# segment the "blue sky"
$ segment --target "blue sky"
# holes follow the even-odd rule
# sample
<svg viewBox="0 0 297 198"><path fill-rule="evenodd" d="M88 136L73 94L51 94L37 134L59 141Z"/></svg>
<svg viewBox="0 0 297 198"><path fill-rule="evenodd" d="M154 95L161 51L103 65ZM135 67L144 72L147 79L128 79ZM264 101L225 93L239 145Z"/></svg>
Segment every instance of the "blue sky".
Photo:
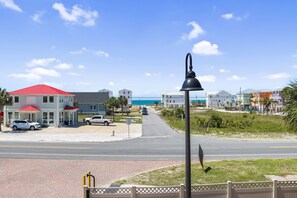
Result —
<svg viewBox="0 0 297 198"><path fill-rule="evenodd" d="M0 86L10 91L37 84L44 83L66 91L97 91L104 88L113 91L116 97L119 90L125 88L133 91L133 96L160 96L161 92L178 90L184 81L185 71L185 57L188 52L192 53L194 71L206 92L224 90L235 93L248 88L257 89L277 89L283 87L296 77L297 71L297 11L297 1L276 1L224 0L218 1L204 0L124 0L99 0L67 1L45 0L40 1L20 0L0 0L0 55L1 75ZM204 95L204 92L195 92L194 95Z"/></svg>

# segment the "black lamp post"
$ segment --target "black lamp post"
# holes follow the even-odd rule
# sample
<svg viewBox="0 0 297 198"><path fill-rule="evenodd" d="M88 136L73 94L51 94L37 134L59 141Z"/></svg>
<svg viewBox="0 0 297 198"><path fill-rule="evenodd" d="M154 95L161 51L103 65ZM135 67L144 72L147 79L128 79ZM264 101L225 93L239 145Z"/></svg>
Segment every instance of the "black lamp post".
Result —
<svg viewBox="0 0 297 198"><path fill-rule="evenodd" d="M192 57L190 53L189 52L186 56L185 67L185 80L180 91L185 91L185 148L186 162L185 160L186 170L185 174L186 180L186 198L191 198L191 150L190 131L190 118L189 91L197 91L204 90L201 86L201 85L196 76L194 71L191 70L193 69L192 62ZM188 64L188 58L190 62L188 66ZM188 72L188 67L189 67L190 72L189 70Z"/></svg>

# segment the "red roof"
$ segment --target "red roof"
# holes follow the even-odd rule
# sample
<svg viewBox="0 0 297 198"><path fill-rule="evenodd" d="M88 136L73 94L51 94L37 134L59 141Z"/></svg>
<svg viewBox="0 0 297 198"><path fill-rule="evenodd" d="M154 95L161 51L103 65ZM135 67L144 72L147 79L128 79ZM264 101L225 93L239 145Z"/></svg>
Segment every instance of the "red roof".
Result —
<svg viewBox="0 0 297 198"><path fill-rule="evenodd" d="M36 107L29 105L31 106L27 106L20 108L20 111L27 112L36 112L40 111L40 109Z"/></svg>
<svg viewBox="0 0 297 198"><path fill-rule="evenodd" d="M38 84L33 86L21 89L10 92L8 93L11 95L61 95L74 96L74 95L68 92L63 91L47 85L42 84Z"/></svg>
<svg viewBox="0 0 297 198"><path fill-rule="evenodd" d="M78 110L78 108L67 105L66 105L64 109L65 110Z"/></svg>

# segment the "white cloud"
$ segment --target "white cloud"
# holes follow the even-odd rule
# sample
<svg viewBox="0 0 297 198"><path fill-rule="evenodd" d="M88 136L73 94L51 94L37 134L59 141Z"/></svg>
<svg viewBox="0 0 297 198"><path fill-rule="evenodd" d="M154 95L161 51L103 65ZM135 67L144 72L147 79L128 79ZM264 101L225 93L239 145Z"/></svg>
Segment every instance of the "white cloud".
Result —
<svg viewBox="0 0 297 198"><path fill-rule="evenodd" d="M232 76L226 79L229 80L233 80L238 81L248 79L246 77L242 77L235 75Z"/></svg>
<svg viewBox="0 0 297 198"><path fill-rule="evenodd" d="M194 45L192 49L192 51L194 54L203 55L218 55L222 53L218 50L218 45L216 44L212 44L208 41L204 41L206 40L199 42Z"/></svg>
<svg viewBox="0 0 297 198"><path fill-rule="evenodd" d="M114 86L115 85L114 82L110 82L108 83L110 86Z"/></svg>
<svg viewBox="0 0 297 198"><path fill-rule="evenodd" d="M234 17L233 13L227 13L220 16L226 20L230 20L234 18Z"/></svg>
<svg viewBox="0 0 297 198"><path fill-rule="evenodd" d="M0 2L3 6L19 12L22 12L22 9L16 4L15 4L13 0L0 0Z"/></svg>
<svg viewBox="0 0 297 198"><path fill-rule="evenodd" d="M175 74L171 73L170 75L169 73L169 77L175 77Z"/></svg>
<svg viewBox="0 0 297 198"><path fill-rule="evenodd" d="M102 56L107 58L108 56L109 58L109 54L103 51L97 51L96 50L95 55L102 57Z"/></svg>
<svg viewBox="0 0 297 198"><path fill-rule="evenodd" d="M62 3L54 3L52 7L59 12L61 17L64 21L69 22L75 24L79 24L85 26L95 26L95 21L98 16L98 12L96 11L91 11L82 9L79 5L74 5L71 10L66 9Z"/></svg>
<svg viewBox="0 0 297 198"><path fill-rule="evenodd" d="M84 86L91 85L93 83L87 82L77 82L74 84L79 85L83 85Z"/></svg>
<svg viewBox="0 0 297 198"><path fill-rule="evenodd" d="M60 77L60 74L54 70L52 69L47 69L39 67L35 67L37 68L34 68L30 70L26 71L30 74L34 74L40 76L45 76L56 77Z"/></svg>
<svg viewBox="0 0 297 198"><path fill-rule="evenodd" d="M147 72L146 74L145 72L145 76L150 77L158 77L162 74L160 73L151 73Z"/></svg>
<svg viewBox="0 0 297 198"><path fill-rule="evenodd" d="M104 57L108 58L110 56L107 52L103 51L96 51L85 48L81 48L80 50L74 51L70 51L69 53L73 55L77 55L82 54L86 52L86 53L90 53L100 57Z"/></svg>
<svg viewBox="0 0 297 198"><path fill-rule="evenodd" d="M59 60L55 58L45 58L41 59L34 59L30 61L30 62L26 64L28 67L32 67L41 66L45 67L49 65L54 63L59 62Z"/></svg>
<svg viewBox="0 0 297 198"><path fill-rule="evenodd" d="M30 81L37 81L41 79L41 76L31 73L27 73L29 74L12 74L8 76L10 77L20 79L24 79Z"/></svg>
<svg viewBox="0 0 297 198"><path fill-rule="evenodd" d="M241 21L243 19L247 19L249 17L249 13L247 13L242 16L236 16L232 13L228 13L221 15L222 18L226 20L234 20Z"/></svg>
<svg viewBox="0 0 297 198"><path fill-rule="evenodd" d="M224 73L229 73L230 71L224 69L220 69L219 72Z"/></svg>
<svg viewBox="0 0 297 198"><path fill-rule="evenodd" d="M189 34L185 35L182 36L182 39L186 39L191 40L196 38L200 35L204 33L204 31L199 24L198 25L195 21L191 21L193 22L189 22L187 25L189 26L190 24L193 28L193 29Z"/></svg>
<svg viewBox="0 0 297 198"><path fill-rule="evenodd" d="M31 17L34 22L42 23L41 18L44 14L46 12L42 11L38 11Z"/></svg>
<svg viewBox="0 0 297 198"><path fill-rule="evenodd" d="M207 75L203 76L201 76L195 77L201 82L215 82L216 81L216 77L212 75Z"/></svg>
<svg viewBox="0 0 297 198"><path fill-rule="evenodd" d="M180 86L178 86L174 87L174 89L178 91L182 88Z"/></svg>
<svg viewBox="0 0 297 198"><path fill-rule="evenodd" d="M71 69L72 68L72 64L65 63L61 63L57 65L53 68L64 70Z"/></svg>
<svg viewBox="0 0 297 198"><path fill-rule="evenodd" d="M85 66L83 65L78 65L78 68L81 69L85 69Z"/></svg>
<svg viewBox="0 0 297 198"><path fill-rule="evenodd" d="M297 68L297 65L294 65L291 67L296 68Z"/></svg>
<svg viewBox="0 0 297 198"><path fill-rule="evenodd" d="M265 78L270 79L277 79L286 78L290 77L290 75L286 73L275 73L277 74L273 74L266 76L265 77Z"/></svg>

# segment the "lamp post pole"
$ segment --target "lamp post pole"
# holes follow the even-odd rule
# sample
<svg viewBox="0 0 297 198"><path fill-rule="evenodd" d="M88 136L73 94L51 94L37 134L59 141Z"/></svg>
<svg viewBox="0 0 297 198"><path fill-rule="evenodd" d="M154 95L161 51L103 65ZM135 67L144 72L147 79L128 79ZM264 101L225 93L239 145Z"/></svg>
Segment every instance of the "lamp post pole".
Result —
<svg viewBox="0 0 297 198"><path fill-rule="evenodd" d="M190 53L189 52L186 56L185 67L185 80L180 91L184 91L185 93L185 159L185 164L186 168L185 173L186 189L185 187L186 193L185 192L186 198L191 198L191 151L190 130L190 104L189 92L192 91L200 91L204 90L201 86L201 85L197 78L195 72L191 69L193 69L192 62L192 57Z"/></svg>
<svg viewBox="0 0 297 198"><path fill-rule="evenodd" d="M185 145L186 167L186 198L191 198L191 149L190 132L190 115L189 96L189 91L185 91Z"/></svg>

